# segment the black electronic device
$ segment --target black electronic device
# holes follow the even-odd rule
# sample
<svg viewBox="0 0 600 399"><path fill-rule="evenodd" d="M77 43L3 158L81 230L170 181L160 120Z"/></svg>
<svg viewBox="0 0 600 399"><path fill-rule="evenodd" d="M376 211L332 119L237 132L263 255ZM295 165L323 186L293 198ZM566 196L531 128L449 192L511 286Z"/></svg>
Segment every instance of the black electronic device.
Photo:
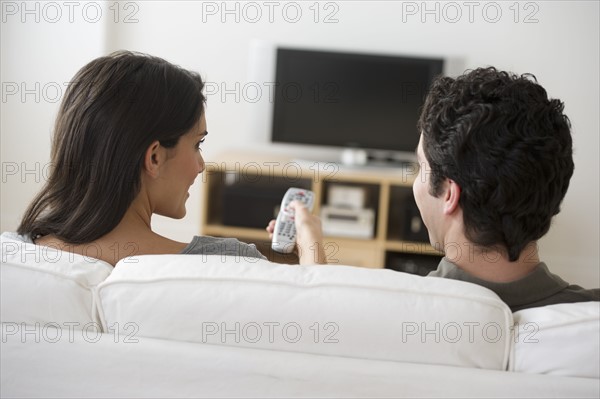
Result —
<svg viewBox="0 0 600 399"><path fill-rule="evenodd" d="M266 227L270 220L277 216L278 208L280 202L287 189L287 186L277 185L258 185L247 183L239 183L225 186L222 193L223 209L227 210L223 215L222 224L229 226L256 228L262 228Z"/></svg>
<svg viewBox="0 0 600 399"><path fill-rule="evenodd" d="M420 58L305 50L278 48L276 62L276 79L271 140L275 142L305 144L413 153L418 143L419 135L416 125L426 94L433 79L443 71L443 60L435 58Z"/></svg>

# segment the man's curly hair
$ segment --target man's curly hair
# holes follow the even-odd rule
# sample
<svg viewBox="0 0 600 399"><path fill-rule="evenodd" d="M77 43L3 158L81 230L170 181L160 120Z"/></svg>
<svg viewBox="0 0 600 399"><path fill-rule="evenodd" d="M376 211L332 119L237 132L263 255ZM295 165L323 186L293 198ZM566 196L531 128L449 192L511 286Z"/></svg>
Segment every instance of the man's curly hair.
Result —
<svg viewBox="0 0 600 399"><path fill-rule="evenodd" d="M560 211L560 205L567 191L574 168L569 118L563 114L564 105L560 100L548 98L546 91L531 73L519 76L490 67L472 70L457 78L440 77L433 83L423 108L418 124L423 136L423 150L431 169L430 195L440 196L443 181L447 178L454 180L461 188L460 205L463 211L465 235L474 244L488 248L501 246L506 248L510 261L516 261L526 246L548 232L552 217Z"/></svg>

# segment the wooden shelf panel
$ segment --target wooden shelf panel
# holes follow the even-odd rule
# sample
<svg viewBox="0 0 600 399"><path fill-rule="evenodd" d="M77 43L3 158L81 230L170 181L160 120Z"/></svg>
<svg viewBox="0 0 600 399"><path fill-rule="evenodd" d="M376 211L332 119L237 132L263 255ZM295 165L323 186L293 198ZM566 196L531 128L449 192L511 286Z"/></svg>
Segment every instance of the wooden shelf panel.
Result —
<svg viewBox="0 0 600 399"><path fill-rule="evenodd" d="M422 254L442 256L444 254L434 248L428 243L407 241L393 240L395 241L387 241L385 244L385 250L389 251L404 252L402 253Z"/></svg>
<svg viewBox="0 0 600 399"><path fill-rule="evenodd" d="M285 156L267 153L263 154L244 151L230 151L217 157L218 161L214 162L206 161L206 172L225 171L232 173L239 173L245 176L253 176L257 175L268 176L286 176L291 179L311 179L316 185L324 181L339 182L369 183L378 185L387 184L410 187L419 172L416 164L401 168L373 167L352 167L333 162L301 161Z"/></svg>

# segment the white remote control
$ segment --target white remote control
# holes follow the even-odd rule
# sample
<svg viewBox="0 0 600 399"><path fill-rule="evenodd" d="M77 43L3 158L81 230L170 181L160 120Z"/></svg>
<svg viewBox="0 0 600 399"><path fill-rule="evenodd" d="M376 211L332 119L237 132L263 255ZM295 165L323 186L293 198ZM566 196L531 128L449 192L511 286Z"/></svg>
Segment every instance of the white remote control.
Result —
<svg viewBox="0 0 600 399"><path fill-rule="evenodd" d="M289 204L295 200L302 202L305 207L311 212L314 204L314 193L309 190L297 188L289 188L283 198L278 216L277 217L272 242L272 249L277 252L284 253L290 253L294 251L296 232L295 223L293 218L294 214L293 210L288 208Z"/></svg>

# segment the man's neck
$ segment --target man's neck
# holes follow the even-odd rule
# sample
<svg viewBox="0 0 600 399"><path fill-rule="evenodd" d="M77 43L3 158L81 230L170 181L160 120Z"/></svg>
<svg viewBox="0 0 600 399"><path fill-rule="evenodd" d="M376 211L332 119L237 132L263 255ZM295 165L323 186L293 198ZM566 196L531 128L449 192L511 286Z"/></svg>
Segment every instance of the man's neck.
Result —
<svg viewBox="0 0 600 399"><path fill-rule="evenodd" d="M454 244L445 248L445 257L461 269L475 277L486 281L502 283L518 280L530 274L537 266L540 262L536 242L532 243L525 248L521 253L520 258L513 262L509 261L508 256L505 251L479 247L474 244L464 240L462 244Z"/></svg>

